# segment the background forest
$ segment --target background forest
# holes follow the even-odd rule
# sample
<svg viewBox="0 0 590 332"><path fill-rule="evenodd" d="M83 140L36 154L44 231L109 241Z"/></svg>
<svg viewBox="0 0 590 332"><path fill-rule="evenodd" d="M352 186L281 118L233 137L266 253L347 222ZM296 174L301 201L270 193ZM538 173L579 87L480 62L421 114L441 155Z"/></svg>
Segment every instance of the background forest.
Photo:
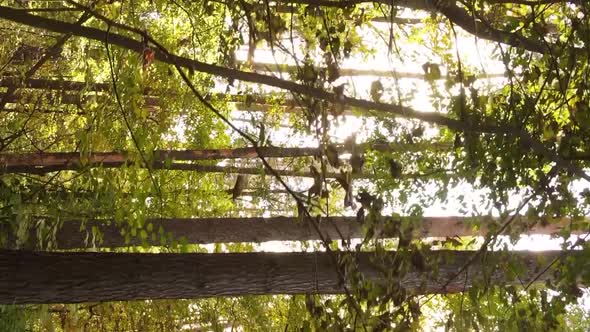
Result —
<svg viewBox="0 0 590 332"><path fill-rule="evenodd" d="M580 0L196 0L94 0L90 1L0 0L0 331L590 331L590 299L585 287L590 281L589 219L590 213L590 3Z"/></svg>

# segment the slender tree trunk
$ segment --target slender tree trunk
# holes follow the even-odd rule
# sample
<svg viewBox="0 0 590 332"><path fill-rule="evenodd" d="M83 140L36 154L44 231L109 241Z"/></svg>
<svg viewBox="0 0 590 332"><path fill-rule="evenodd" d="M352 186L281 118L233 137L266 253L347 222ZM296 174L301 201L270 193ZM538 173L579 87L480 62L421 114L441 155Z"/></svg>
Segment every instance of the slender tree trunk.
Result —
<svg viewBox="0 0 590 332"><path fill-rule="evenodd" d="M70 303L98 301L153 299L170 299L269 294L343 293L333 259L328 252L307 253L245 253L211 254L154 254L76 253L0 251L0 303L7 304L40 303ZM553 259L559 256L559 251L533 253L529 252L489 253L474 261L467 274L456 275L460 268L475 254L471 251L432 251L425 259L437 268L437 273L419 272L414 269L404 276L400 283L411 293L450 293L463 291L485 275L491 284L520 285L530 280ZM384 282L383 276L370 260L372 253L363 252L355 254L358 261L358 270L371 280ZM507 274L514 273L508 266L497 267L496 262L506 263L509 258L519 267L518 278L509 278ZM551 273L544 273L538 281L545 281ZM389 260L383 261L392 261L396 252L388 252ZM441 287L451 279L446 288Z"/></svg>
<svg viewBox="0 0 590 332"><path fill-rule="evenodd" d="M205 173L239 174L248 175L270 175L263 166L247 167L212 165L206 165L190 163L182 163L174 162L170 163L162 162L152 162L150 168L154 170L167 170L190 171ZM83 171L88 168L101 166L105 168L119 168L121 165L100 164L84 166L73 164L68 165L36 166L27 165L8 167L0 167L0 174L11 173L17 173L36 174L43 175L51 172L64 171ZM295 177L314 178L314 173L308 171L304 171L285 169L275 169L274 171L278 176ZM426 173L409 173L400 175L399 179L409 179L426 178L434 174L448 173L448 170L436 170ZM364 173L351 174L353 179L372 179L379 178L379 175ZM335 172L328 172L324 174L324 178L329 179L335 179L343 175ZM138 167L147 168L143 164ZM132 164L131 160L128 165Z"/></svg>
<svg viewBox="0 0 590 332"><path fill-rule="evenodd" d="M79 152L47 152L25 153L0 153L0 169L7 173L13 171L24 170L29 168L41 170L45 168L60 170L74 170L86 167L99 167L116 168L133 161L128 151L121 152L92 152L83 155ZM150 158L155 164L164 163L168 160L172 161L197 161L227 159L254 159L260 156L268 158L289 158L313 156L321 155L319 148L307 147L302 148L296 147L259 147L257 152L255 148L247 147L245 148L176 150L156 150ZM395 143L371 144L359 144L354 148L362 154L369 149L384 152L399 150L406 151L416 151L444 149L450 148L451 144L426 142L428 143L405 144ZM339 153L350 152L351 147L337 144L336 148Z"/></svg>
<svg viewBox="0 0 590 332"><path fill-rule="evenodd" d="M50 105L58 105L62 104L81 105L83 102L83 98L78 94L60 91L56 92L46 91L34 94L17 91L10 94L4 93L0 93L0 97L6 103L35 104L39 103L40 100Z"/></svg>
<svg viewBox="0 0 590 332"><path fill-rule="evenodd" d="M338 73L342 76L371 76L388 78L387 77L402 79L407 79L426 80L427 78L424 73L408 72L397 72L392 70L372 69L339 68ZM249 65L256 71L267 72L287 72L296 73L300 67L295 65L291 65L272 63L263 63L257 62ZM494 78L502 78L506 77L506 73L494 73L492 74L479 74L475 77L487 79ZM328 70L325 68L315 68L316 72L324 71ZM445 80L449 78L443 75L436 80ZM238 61L241 65L246 63Z"/></svg>
<svg viewBox="0 0 590 332"><path fill-rule="evenodd" d="M88 102L102 99L105 100L106 96L103 94L95 94L81 95L80 93L72 92L65 90L57 90L53 91L49 90L44 90L39 93L30 93L19 91L13 93L9 95L6 93L0 93L0 98L4 99L6 103L33 104L37 104L40 100L50 105L59 106L64 104L69 105L82 105ZM144 96L144 105L147 107L153 107L158 106L158 97ZM11 110L2 108L2 111L6 112Z"/></svg>
<svg viewBox="0 0 590 332"><path fill-rule="evenodd" d="M147 244L160 245L160 226L164 231L164 239L169 231L175 239L185 238L188 243L198 244L240 242L293 241L320 240L320 238L309 221L293 217L283 217L261 218L248 218L149 219L145 223L144 230L149 223L156 236L156 241L152 242L148 233ZM125 237L120 233L123 227L110 220L102 221L89 221L85 223L70 220L63 223L56 233L55 245L56 249L66 249L90 247L121 247L142 244L142 240L136 237L130 238L130 242L126 244ZM425 217L415 223L412 231L414 238L469 236L484 236L487 232L490 224L498 225L499 221L494 219L479 219L480 228L476 230L469 225L468 218L456 217ZM351 239L363 237L362 225L358 223L356 217L327 217L321 219L320 226L324 236L333 239ZM518 228L524 234L554 234L563 229L567 229L570 221L564 218L545 225L521 217L513 223L513 228ZM38 239L36 230L32 228L26 247L39 249L39 242L43 242L42 248L46 248L46 242ZM393 231L376 231L375 238L395 238L399 234ZM101 233L102 242L94 238L93 228ZM10 246L14 247L15 236L11 235L12 242ZM401 221L391 221L395 224Z"/></svg>
<svg viewBox="0 0 590 332"><path fill-rule="evenodd" d="M62 90L108 92L112 90L112 84L106 83L88 83L81 81L62 80L38 78L32 79L24 79L13 76L0 77L0 87L7 87L10 89L21 88L51 90ZM406 78L411 79L423 80L427 79L425 73L405 72L396 72L392 70L341 68L338 73L342 76L365 76L388 77L402 79ZM249 64L255 71L274 72L295 72L299 69L295 65L255 62L257 63ZM491 74L479 74L475 77L485 79L506 77L506 73L495 73ZM152 90L146 89L143 93L150 94ZM326 68L316 68L316 71L326 70ZM441 76L440 80L447 79L447 77ZM238 64L243 64L243 62L238 61Z"/></svg>
<svg viewBox="0 0 590 332"><path fill-rule="evenodd" d="M9 170L11 167L32 166L38 167L59 166L67 167L72 166L74 170L82 165L87 166L119 167L129 162L130 157L128 152L93 152L88 155L82 155L78 152L57 152L53 153L30 153L8 154L0 154L0 167L4 167ZM257 158L258 154L255 148L236 148L232 149L210 149L188 150L157 150L151 159L155 162L165 162L166 160L191 161L214 160L218 159ZM315 156L319 155L319 149L315 148L294 148L272 147L260 147L258 150L262 157L275 157L279 158L294 157Z"/></svg>

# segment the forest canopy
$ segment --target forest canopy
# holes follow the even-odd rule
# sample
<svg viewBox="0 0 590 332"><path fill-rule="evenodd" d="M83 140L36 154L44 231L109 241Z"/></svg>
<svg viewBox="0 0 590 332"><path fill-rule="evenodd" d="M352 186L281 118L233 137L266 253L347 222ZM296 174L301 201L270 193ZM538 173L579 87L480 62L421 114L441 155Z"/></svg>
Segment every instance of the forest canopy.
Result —
<svg viewBox="0 0 590 332"><path fill-rule="evenodd" d="M259 0L90 0L0 0L0 330L21 331L586 331L590 329L589 265L590 169L590 38L589 3L579 0L293 0L281 1Z"/></svg>

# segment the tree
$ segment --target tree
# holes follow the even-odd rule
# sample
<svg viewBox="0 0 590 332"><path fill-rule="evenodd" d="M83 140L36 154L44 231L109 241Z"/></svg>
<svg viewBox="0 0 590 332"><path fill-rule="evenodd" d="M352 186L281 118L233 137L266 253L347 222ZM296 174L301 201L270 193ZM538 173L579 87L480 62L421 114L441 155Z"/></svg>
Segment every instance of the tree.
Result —
<svg viewBox="0 0 590 332"><path fill-rule="evenodd" d="M0 280L3 303L66 303L117 300L193 298L229 295L328 293L342 293L343 289L331 257L324 253L247 253L225 254L137 254L81 253L35 253L4 251L0 254L3 276ZM415 265L401 281L408 293L453 293L467 289L475 279L465 279L455 275L458 268L475 253L468 251L434 251L424 259L437 262L437 272L433 275ZM516 284L535 280L535 271L541 269L539 262L559 258L560 252L531 253L525 252L513 252L514 266L520 266L519 280L512 280ZM485 262L489 265L484 268L482 263L471 265L476 274L486 274L487 283L510 283L507 276L510 268L496 269L490 267L506 255L490 253ZM387 273L375 267L370 254L358 254L358 271L373 280L383 279L388 282ZM380 257L394 264L396 253L392 252ZM421 274L429 275L425 279Z"/></svg>
<svg viewBox="0 0 590 332"><path fill-rule="evenodd" d="M586 91L587 4L577 1L413 1L389 2L298 0L275 3L248 0L236 2L87 1L60 3L18 2L0 5L1 45L0 157L4 166L0 181L1 243L23 242L28 235L36 243L57 239L57 247L80 247L102 237L105 245L143 244L114 250L113 259L131 260L120 251L205 251L197 245L176 246L178 236L195 243L211 241L220 261L228 258L222 251L239 252L255 250L250 243L224 244L220 241L301 240L301 248L317 252L298 256L324 259L317 268L337 281L341 295L294 296L288 307L294 314L270 323L274 329L315 330L408 330L425 324L424 311L433 303L450 308L443 324L447 330L501 326L507 329L556 329L569 327L565 308L581 295L580 286L589 282L582 260L588 248L584 237L566 241L570 235L585 233L590 200L583 181L588 181L590 133ZM525 272L498 266L502 278L489 280L482 259L499 257L500 245L509 256L533 255L514 252L499 236L509 234L513 244L526 231L546 231L556 224L563 226L553 234L563 240L561 252L534 254L547 259ZM289 301L283 296L271 306L260 305L255 299L224 300L220 314L204 300L175 306L181 325L193 305L203 309L202 317L218 317L196 325L220 329L224 326L257 328L243 317L270 317ZM414 285L401 282L421 271L430 273L441 267L450 277L448 282L473 286L459 297L445 294L417 296ZM469 223L439 229L422 216L433 205L455 208L465 215L499 215L499 219L471 218ZM94 308L113 313L107 305L89 305L80 310L92 322L117 329L121 314L109 322L94 319ZM65 330L77 308L55 306L53 316ZM349 229L358 240L350 241L335 229L324 230L325 220ZM79 256L10 252L12 258ZM456 265L429 258L445 254L464 258ZM419 236L423 231L446 236L457 230L458 236L435 240ZM180 254L158 262L159 268L190 257ZM129 319L124 323L158 331L152 324ZM234 190L247 173L251 175L245 190ZM122 312L136 312L132 304L117 304ZM251 284L264 282L263 268L254 277ZM223 219L231 230L212 231ZM513 272L531 282L514 283ZM386 282L371 277L374 271L384 274ZM523 227L523 220L536 221L535 228ZM357 122L343 130L340 125L352 119ZM264 260L267 254L241 254ZM347 63L357 62L368 67L351 68ZM464 235L483 235L481 239L467 240ZM365 269L366 257L371 257L371 269ZM487 302L487 312L476 307Z"/></svg>
<svg viewBox="0 0 590 332"><path fill-rule="evenodd" d="M321 220L321 235L310 231L311 225L309 221L296 217L281 217L261 218L251 217L249 218L223 218L149 219L144 221L144 227L134 228L121 227L115 220L91 220L85 221L67 220L52 234L48 234L47 238L38 236L36 230L32 228L26 243L20 247L68 249L91 247L122 247L140 245L165 245L178 240L191 244L225 243L236 242L299 241L320 240L322 236L333 240L362 239L365 235L363 228L357 217L326 217ZM374 238L399 238L401 231L411 233L413 238L446 238L449 243L454 238L485 235L491 228L498 227L499 220L490 218L433 217L411 218L383 217L377 224ZM512 226L522 228L521 234L550 235L568 228L571 219L555 220L550 223L521 219ZM6 229L12 247L16 247L17 236ZM571 234L579 234L582 232L574 229ZM480 229L473 229L471 225L479 225Z"/></svg>

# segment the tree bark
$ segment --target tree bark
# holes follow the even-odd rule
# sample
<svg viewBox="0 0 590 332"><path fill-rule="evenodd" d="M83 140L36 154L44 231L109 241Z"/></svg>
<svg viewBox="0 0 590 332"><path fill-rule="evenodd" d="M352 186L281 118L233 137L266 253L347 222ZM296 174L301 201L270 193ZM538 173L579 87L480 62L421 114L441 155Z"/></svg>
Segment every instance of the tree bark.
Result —
<svg viewBox="0 0 590 332"><path fill-rule="evenodd" d="M242 167L232 166L206 165L190 163L183 163L173 162L168 164L164 162L152 162L150 168L154 170L167 170L190 171L205 173L243 174L246 175L266 175L268 174L263 167ZM110 164L84 166L77 164L69 164L67 165L37 166L22 165L0 168L0 174L13 173L37 174L42 175L52 172L63 171L83 171L88 168L101 166L105 168L116 168L122 165L108 165ZM314 175L308 171L284 170L279 169L274 171L280 176L301 177L313 178ZM355 174L352 178L374 178L369 174ZM325 178L336 178L339 174L332 172L325 174ZM139 167L146 168L143 164ZM132 164L130 160L127 165Z"/></svg>
<svg viewBox="0 0 590 332"><path fill-rule="evenodd" d="M106 168L118 168L124 165L132 165L137 161L127 152L92 152L87 155L82 155L78 152L57 152L19 153L0 153L0 174L15 173L42 174L59 171L83 171L89 168L101 167ZM255 148L248 148L220 149L168 150L155 150L152 159L148 158L150 169L159 169L216 173L260 175L266 174L263 167L245 167L225 165L207 165L177 161L209 161L223 159L255 159L259 157ZM443 150L452 147L446 143L429 143L402 144L394 143L368 143L356 145L355 149L360 153L370 150L385 152L396 151L412 151ZM319 148L268 147L258 147L260 155L267 158L291 158L321 155ZM309 171L304 171L284 169L275 169L278 175L284 176L313 178L314 174ZM352 147L342 144L334 146L339 154L350 152ZM360 173L354 173L351 178L376 178L374 174ZM409 174L402 174L399 178L417 178L426 176L430 174ZM335 172L327 172L324 177L333 179L343 175ZM138 167L147 168L148 166L141 162Z"/></svg>
<svg viewBox="0 0 590 332"><path fill-rule="evenodd" d="M306 253L237 253L215 254L158 254L76 253L0 251L0 304L50 303L70 303L102 301L152 299L171 299L272 294L296 294L311 293L330 294L343 292L333 260L329 253L322 252ZM512 252L506 253L490 252L472 263L467 274L456 275L459 270L475 253L471 251L433 251L425 258L437 267L438 273L422 272L413 269L402 278L401 285L413 294L462 292L485 275L491 284L520 285L530 280L550 261L560 255L560 251L542 252ZM386 281L371 261L372 253L362 252L355 254L359 269L368 279L378 282ZM516 279L508 279L509 267L495 263L505 264L508 259L518 264L520 273ZM545 281L550 274L545 273L536 281ZM392 260L396 252L388 252L387 256ZM447 288L441 287L448 282Z"/></svg>
<svg viewBox="0 0 590 332"><path fill-rule="evenodd" d="M0 170L7 172L24 167L42 168L47 167L60 167L60 170L74 170L86 167L119 167L134 160L127 150L120 152L92 152L83 155L79 152L47 152L25 153L0 153ZM289 158L313 156L321 156L320 149L312 147L259 147L257 151L251 147L243 148L209 149L175 150L156 150L150 159L155 163L163 163L167 160L174 161L196 161L230 159L254 159L260 156L268 158ZM451 144L441 143L428 143L403 144L391 143L359 144L354 148L362 154L368 149L378 151L387 152L398 150L407 151L440 150L452 148ZM343 145L335 145L336 149L340 154L350 152L352 147Z"/></svg>
<svg viewBox="0 0 590 332"><path fill-rule="evenodd" d="M150 169L155 170L166 170L189 171L204 173L216 173L231 174L254 175L275 175L270 173L262 166L247 167L197 164L193 163L183 163L175 162L169 163L157 161L150 164ZM111 165L107 164L84 165L74 164L62 165L40 166L21 165L17 166L4 167L0 166L0 174L13 173L19 173L43 175L51 172L66 171L77 171L82 172L89 168L101 166L105 168L116 168L122 166L115 164ZM307 171L303 171L287 169L278 169L274 168L274 173L279 176L292 177L314 178L314 173ZM447 170L435 170L427 173L412 173L402 174L397 178L402 179L411 179L426 178L434 174L440 174L448 172ZM352 174L352 179L375 179L380 177L380 175L365 173ZM342 177L342 173L332 172L328 172L323 175L325 179L334 179ZM143 163L138 166L142 168L148 168ZM128 165L134 163L129 160Z"/></svg>
<svg viewBox="0 0 590 332"><path fill-rule="evenodd" d="M89 83L81 81L75 81L39 78L33 79L23 79L13 76L5 76L0 79L0 87L14 88L17 87L31 89L54 90L67 90L80 91L84 90L89 91L104 92L108 92L112 90L112 84L102 83Z"/></svg>
<svg viewBox="0 0 590 332"><path fill-rule="evenodd" d="M283 217L261 218L197 218L147 219L144 228L151 223L154 234L159 234L159 228L171 233L174 239L185 238L187 243L198 244L239 242L296 241L319 240L319 236L309 221L293 217ZM130 238L130 243L126 243L121 231L123 227L110 220L81 222L68 219L56 233L55 245L57 249L66 249L90 247L120 247L142 245L142 241L139 237ZM481 218L479 230L469 225L469 218L457 217L425 217L413 223L412 235L416 238L468 236L482 236L487 234L490 225L499 225L499 220L490 218ZM339 239L343 237L346 239L363 238L362 226L355 217L326 217L321 219L320 226L324 238ZM569 229L570 220L566 218L556 220L550 223L544 224L521 217L513 223L512 229L522 230L522 234L554 234L563 229ZM46 248L46 242L38 240L36 229L31 229L26 247L31 248ZM394 231L378 231L374 234L376 238L393 238L399 235ZM102 242L93 239L93 227L102 234ZM152 244L148 233L147 244L159 245L159 238ZM15 238L12 234L10 247L14 247ZM391 223L400 223L399 219ZM579 234L574 230L571 234ZM39 246L40 241L44 244Z"/></svg>
<svg viewBox="0 0 590 332"><path fill-rule="evenodd" d="M65 152L45 153L42 152L38 153L24 153L0 154L0 168L4 168L9 169L13 167L28 166L42 167L55 166L71 166L75 169L83 165L89 167L95 166L110 167L119 167L129 162L131 159L128 152L92 152L87 155L82 155L78 152ZM233 159L244 158L251 159L259 157L257 151L253 148L220 149L169 150L155 150L152 159L155 162L165 162L166 160L193 161L224 159ZM262 157L279 158L313 156L319 155L319 148L313 148L259 147L258 151Z"/></svg>
<svg viewBox="0 0 590 332"><path fill-rule="evenodd" d="M4 93L0 93L0 97L5 99L6 103L23 104L36 104L41 100L46 102L50 105L58 106L63 104L70 105L82 105L89 102L98 100L99 101L106 100L106 95L102 94L92 94L82 95L78 93L71 92L64 90L56 90L56 92L48 91L52 89L48 89L40 93L14 92L10 95ZM149 96L144 96L144 105L154 107L159 105L159 101L157 97ZM10 109L2 108L1 111L6 112L10 111Z"/></svg>

